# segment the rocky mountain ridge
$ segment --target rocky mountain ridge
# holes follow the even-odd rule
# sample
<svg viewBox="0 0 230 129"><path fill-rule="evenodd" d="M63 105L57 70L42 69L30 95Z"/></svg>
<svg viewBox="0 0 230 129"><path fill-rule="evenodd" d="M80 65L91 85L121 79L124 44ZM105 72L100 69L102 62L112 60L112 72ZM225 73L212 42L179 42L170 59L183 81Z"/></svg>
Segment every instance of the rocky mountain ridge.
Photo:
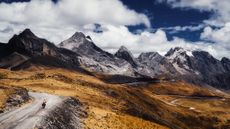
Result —
<svg viewBox="0 0 230 129"><path fill-rule="evenodd" d="M230 59L223 57L220 62L207 52L203 51L191 51L178 47L170 49L165 56L163 56L156 52L149 52L141 53L136 59L132 54L124 45L114 54L109 53L96 46L90 36L86 36L80 32L76 32L73 36L57 45L57 46L46 40L38 37L28 29L26 29L18 35L14 35L7 44L0 44L0 67L5 68L16 69L24 68L25 64L37 62L43 65L68 68L75 69L84 69L90 72L111 75L122 75L137 78L163 78L184 80L193 83L204 85L211 85L219 88L230 89Z"/></svg>

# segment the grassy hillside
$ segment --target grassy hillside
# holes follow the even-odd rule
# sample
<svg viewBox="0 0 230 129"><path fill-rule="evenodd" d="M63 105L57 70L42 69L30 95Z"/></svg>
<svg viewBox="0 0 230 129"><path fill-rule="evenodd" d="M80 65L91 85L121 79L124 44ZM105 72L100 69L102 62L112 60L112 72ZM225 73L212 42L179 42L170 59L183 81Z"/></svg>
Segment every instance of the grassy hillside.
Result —
<svg viewBox="0 0 230 129"><path fill-rule="evenodd" d="M1 79L0 85L5 85L13 87L23 87L31 91L44 92L67 96L72 96L78 99L88 106L88 111L89 115L87 119L85 119L85 127L88 128L137 128L135 129L144 128L148 129L157 128L221 128L230 127L230 100L228 94L226 94L205 88L195 86L182 82L164 82L139 86L131 86L119 84L109 84L100 80L95 77L68 70L51 68L40 67L35 69L33 68L23 71L10 71L1 69L0 73L7 74L7 78Z"/></svg>
<svg viewBox="0 0 230 129"><path fill-rule="evenodd" d="M15 93L15 89L7 87L1 86L0 87L0 110L1 110L6 107L5 106L6 103L9 98L9 96Z"/></svg>

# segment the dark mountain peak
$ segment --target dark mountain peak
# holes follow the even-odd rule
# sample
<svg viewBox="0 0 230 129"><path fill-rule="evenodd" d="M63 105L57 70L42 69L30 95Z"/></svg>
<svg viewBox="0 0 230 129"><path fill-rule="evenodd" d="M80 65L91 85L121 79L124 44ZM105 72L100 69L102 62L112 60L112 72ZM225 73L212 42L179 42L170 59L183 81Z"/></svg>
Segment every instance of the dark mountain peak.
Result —
<svg viewBox="0 0 230 129"><path fill-rule="evenodd" d="M120 58L124 58L121 56L129 56L129 58L134 58L132 54L125 46L121 46L115 54L115 56L119 57Z"/></svg>
<svg viewBox="0 0 230 129"><path fill-rule="evenodd" d="M27 28L19 34L20 37L31 38L38 37L29 29Z"/></svg>
<svg viewBox="0 0 230 129"><path fill-rule="evenodd" d="M124 46L121 46L117 52L116 51L115 56L119 57L120 59L120 57L123 58L122 56L130 56L128 57L133 58L133 56L131 52Z"/></svg>
<svg viewBox="0 0 230 129"><path fill-rule="evenodd" d="M219 62L217 59L212 56L209 52L203 51L193 51L193 55L198 59L207 60L209 62L213 62L214 63L218 61Z"/></svg>
<svg viewBox="0 0 230 129"><path fill-rule="evenodd" d="M118 51L129 51L126 47L122 45L119 49Z"/></svg>
<svg viewBox="0 0 230 129"><path fill-rule="evenodd" d="M72 36L71 38L86 38L85 34L81 32L75 32Z"/></svg>
<svg viewBox="0 0 230 129"><path fill-rule="evenodd" d="M16 52L17 52L24 55L31 56L49 55L55 55L56 52L54 51L56 48L56 46L48 41L44 39L37 37L30 29L26 29L23 31L18 35L14 35L9 41L7 45L7 50L8 48L9 53Z"/></svg>
<svg viewBox="0 0 230 129"><path fill-rule="evenodd" d="M117 52L115 54L116 57L123 59L130 63L132 66L136 67L137 65L137 63L134 57L130 51L124 46L121 46Z"/></svg>
<svg viewBox="0 0 230 129"><path fill-rule="evenodd" d="M226 62L230 63L230 59L226 57L223 57L221 60L221 62Z"/></svg>

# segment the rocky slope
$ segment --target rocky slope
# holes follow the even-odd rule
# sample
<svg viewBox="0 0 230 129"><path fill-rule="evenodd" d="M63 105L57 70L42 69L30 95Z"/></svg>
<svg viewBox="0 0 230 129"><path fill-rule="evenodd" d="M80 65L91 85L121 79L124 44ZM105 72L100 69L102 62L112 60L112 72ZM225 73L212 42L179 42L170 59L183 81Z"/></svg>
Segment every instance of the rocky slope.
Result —
<svg viewBox="0 0 230 129"><path fill-rule="evenodd" d="M26 29L19 34L20 35L15 35L11 38L7 44L1 45L0 46L1 51L0 52L0 67L2 68L6 68L14 70L15 69L21 69L26 68L35 64L43 65L47 66L64 67L69 69L82 70L79 66L79 62L77 58L79 56L78 54L67 49L59 48L57 47L52 43L44 39L38 37L32 33L29 29Z"/></svg>
<svg viewBox="0 0 230 129"><path fill-rule="evenodd" d="M92 71L100 72L108 74L119 74L131 76L134 76L134 72L131 65L127 62L124 60L120 59L109 53L105 51L98 47L94 44L89 36L85 36L84 34L80 32L76 32L73 36L57 45L63 48L69 49L81 55L81 57L79 57L79 60L83 67L84 67Z"/></svg>
<svg viewBox="0 0 230 129"><path fill-rule="evenodd" d="M187 80L187 81L199 84L207 84L221 88L229 88L230 80L229 76L230 72L228 70L229 63L227 58L223 58L222 61L220 61L216 59L211 55L207 52L203 51L197 51L199 50L193 51L189 51L182 48L176 47L178 48L171 49L165 56L173 65L179 73L180 78Z"/></svg>
<svg viewBox="0 0 230 129"><path fill-rule="evenodd" d="M141 53L138 58L138 61L142 64L148 67L151 71L151 73L155 73L155 76L162 76L160 75L169 76L174 76L174 78L177 73L176 69L173 66L169 61L169 60L159 54L160 53L154 52L148 52L146 53Z"/></svg>
<svg viewBox="0 0 230 129"><path fill-rule="evenodd" d="M139 66L141 64L138 64L138 63L132 54L125 46L121 46L120 48L115 54L116 57L123 59L130 63L132 66L133 67L135 68Z"/></svg>

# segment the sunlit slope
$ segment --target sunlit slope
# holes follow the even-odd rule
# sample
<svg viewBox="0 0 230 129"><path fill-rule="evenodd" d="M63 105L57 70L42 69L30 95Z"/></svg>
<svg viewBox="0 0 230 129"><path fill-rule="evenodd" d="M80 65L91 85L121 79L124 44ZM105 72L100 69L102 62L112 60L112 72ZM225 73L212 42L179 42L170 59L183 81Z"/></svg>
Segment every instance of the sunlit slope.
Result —
<svg viewBox="0 0 230 129"><path fill-rule="evenodd" d="M95 77L68 70L62 69L39 67L41 68L31 69L24 71L19 71L15 72L6 70L0 70L1 73L7 73L7 78L0 81L0 85L6 85L10 86L23 87L34 91L45 92L53 94L76 97L86 105L88 105L88 117L85 121L85 127L103 128L167 128L165 127L174 128L188 128L192 127L197 128L212 128L229 127L230 123L230 109L230 100L226 94L205 88L195 86L182 82L164 82L136 87L118 84L109 84L102 81Z"/></svg>

